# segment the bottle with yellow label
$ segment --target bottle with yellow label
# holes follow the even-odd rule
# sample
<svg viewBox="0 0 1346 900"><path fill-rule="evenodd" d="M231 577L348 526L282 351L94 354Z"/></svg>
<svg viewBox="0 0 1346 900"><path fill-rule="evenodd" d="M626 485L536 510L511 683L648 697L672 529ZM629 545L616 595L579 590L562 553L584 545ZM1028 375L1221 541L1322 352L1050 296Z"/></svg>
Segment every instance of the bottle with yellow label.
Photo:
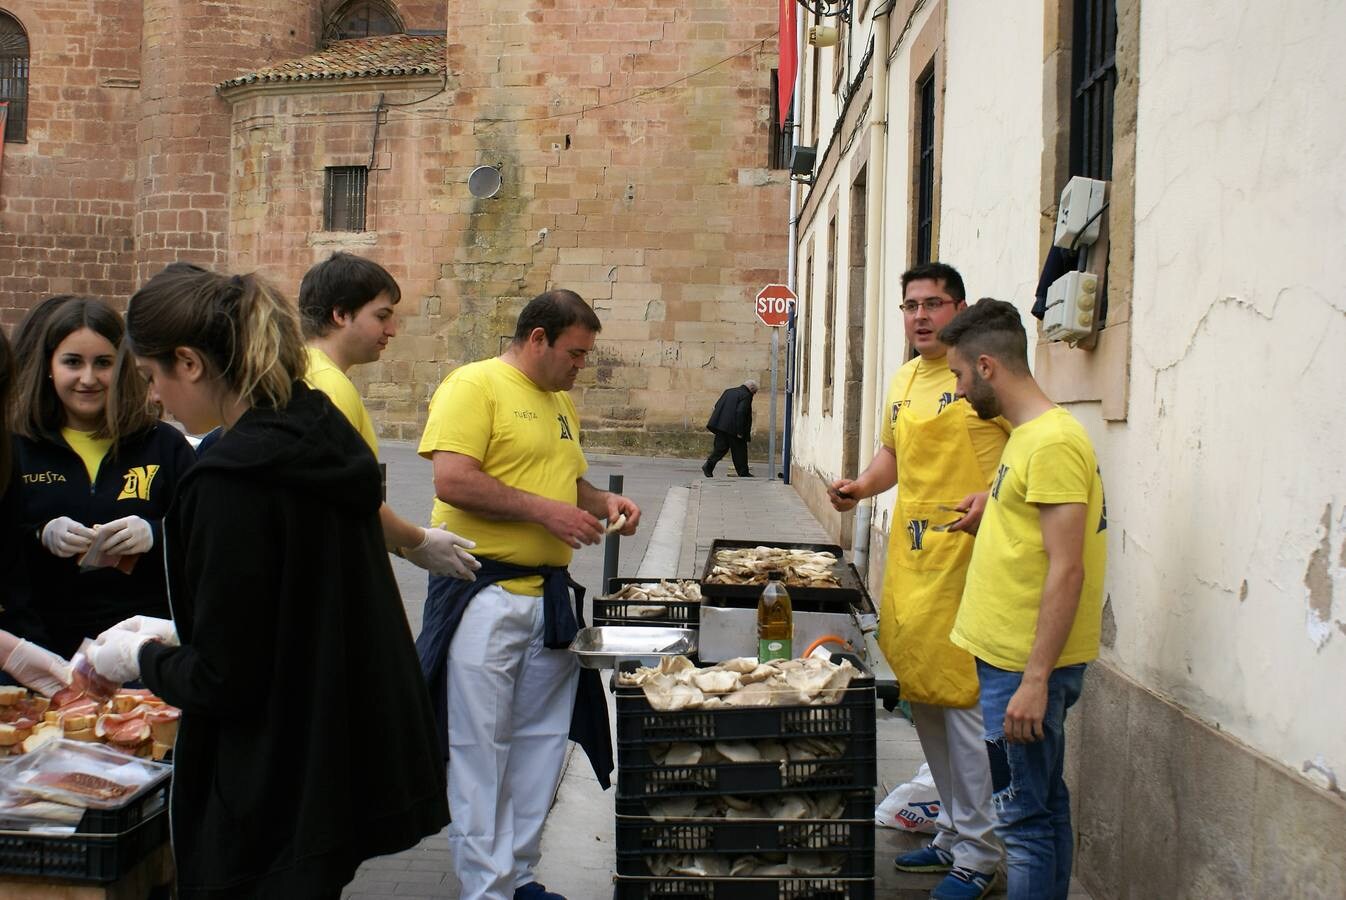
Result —
<svg viewBox="0 0 1346 900"><path fill-rule="evenodd" d="M768 574L768 582L759 600L757 612L759 647L758 658L760 663L775 659L792 659L793 620L791 600L783 582L783 572L773 571Z"/></svg>

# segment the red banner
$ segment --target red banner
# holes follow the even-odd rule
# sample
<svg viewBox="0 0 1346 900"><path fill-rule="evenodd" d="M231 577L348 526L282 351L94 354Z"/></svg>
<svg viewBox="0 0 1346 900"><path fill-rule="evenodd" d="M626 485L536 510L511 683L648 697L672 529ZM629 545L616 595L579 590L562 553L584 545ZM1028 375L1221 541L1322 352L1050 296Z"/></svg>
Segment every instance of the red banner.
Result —
<svg viewBox="0 0 1346 900"><path fill-rule="evenodd" d="M779 62L777 79L779 104L778 119L782 127L790 115L791 107L798 66L797 0L779 0Z"/></svg>

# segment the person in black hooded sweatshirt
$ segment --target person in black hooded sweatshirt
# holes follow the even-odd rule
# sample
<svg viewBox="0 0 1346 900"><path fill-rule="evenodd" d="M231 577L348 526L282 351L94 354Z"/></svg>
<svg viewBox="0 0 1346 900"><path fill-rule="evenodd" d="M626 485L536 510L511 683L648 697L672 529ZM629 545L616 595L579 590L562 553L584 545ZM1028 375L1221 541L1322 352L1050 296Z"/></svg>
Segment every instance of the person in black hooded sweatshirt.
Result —
<svg viewBox="0 0 1346 900"><path fill-rule="evenodd" d="M118 682L139 677L154 692L182 710L170 809L179 898L254 897L336 897L365 858L406 849L448 823L445 776L427 694L377 518L382 491L377 464L343 414L323 394L303 384L306 358L295 311L255 276L229 277L174 263L133 295L127 311L127 345L118 363L139 365L157 399L193 434L224 425L223 436L184 478L164 527L172 621L136 617L102 634L89 655L97 671Z"/></svg>

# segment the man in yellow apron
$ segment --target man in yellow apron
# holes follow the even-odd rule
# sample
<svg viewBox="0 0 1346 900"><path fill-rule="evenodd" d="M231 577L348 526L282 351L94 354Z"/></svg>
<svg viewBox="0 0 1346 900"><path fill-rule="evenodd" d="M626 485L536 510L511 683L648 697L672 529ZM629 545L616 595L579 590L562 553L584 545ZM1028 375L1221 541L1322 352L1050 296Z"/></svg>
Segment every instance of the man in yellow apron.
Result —
<svg viewBox="0 0 1346 900"><path fill-rule="evenodd" d="M966 401L956 398L955 380L936 335L966 304L962 278L952 266L931 262L904 272L902 310L907 342L919 354L903 366L892 380L885 402L881 446L869 468L853 481L843 479L833 482L830 501L840 512L901 482L891 525L880 617L880 645L897 678L902 697L910 702L917 731L942 803L935 837L930 845L896 858L897 869L915 872L950 872L931 895L942 900L983 897L990 890L1002 852L994 834L989 763L978 701L978 678L973 656L949 641L972 551L973 535L1010 428L1002 419L982 421Z"/></svg>

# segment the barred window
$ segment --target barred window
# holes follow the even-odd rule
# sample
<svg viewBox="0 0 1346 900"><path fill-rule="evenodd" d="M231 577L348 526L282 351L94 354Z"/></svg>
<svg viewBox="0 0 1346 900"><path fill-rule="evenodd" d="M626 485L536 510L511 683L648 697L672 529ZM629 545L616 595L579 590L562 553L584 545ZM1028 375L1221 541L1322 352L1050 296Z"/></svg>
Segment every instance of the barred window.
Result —
<svg viewBox="0 0 1346 900"><path fill-rule="evenodd" d="M769 169L789 169L793 143L793 111L786 119L785 124L781 124L779 118L779 103L780 91L778 70L774 69L771 72L771 87Z"/></svg>
<svg viewBox="0 0 1346 900"><path fill-rule="evenodd" d="M28 101L28 87L30 63L28 38L21 24L9 14L0 11L0 103L6 104L7 110L4 128L4 142L26 143L26 125Z"/></svg>
<svg viewBox="0 0 1346 900"><path fill-rule="evenodd" d="M933 252L935 172L935 103L936 99L934 67L917 85L919 104L916 245L915 264L922 264L931 261Z"/></svg>
<svg viewBox="0 0 1346 900"><path fill-rule="evenodd" d="M1115 0L1075 0L1074 9L1071 94L1070 174L1110 181L1112 172L1114 94L1117 81L1115 50L1117 29Z"/></svg>
<svg viewBox="0 0 1346 900"><path fill-rule="evenodd" d="M379 0L353 0L340 8L330 19L325 32L325 42L398 34L403 32L403 25L392 8Z"/></svg>
<svg viewBox="0 0 1346 900"><path fill-rule="evenodd" d="M365 232L366 208L366 196L368 169L364 166L345 166L341 167L328 167L326 171L324 209L324 231Z"/></svg>

